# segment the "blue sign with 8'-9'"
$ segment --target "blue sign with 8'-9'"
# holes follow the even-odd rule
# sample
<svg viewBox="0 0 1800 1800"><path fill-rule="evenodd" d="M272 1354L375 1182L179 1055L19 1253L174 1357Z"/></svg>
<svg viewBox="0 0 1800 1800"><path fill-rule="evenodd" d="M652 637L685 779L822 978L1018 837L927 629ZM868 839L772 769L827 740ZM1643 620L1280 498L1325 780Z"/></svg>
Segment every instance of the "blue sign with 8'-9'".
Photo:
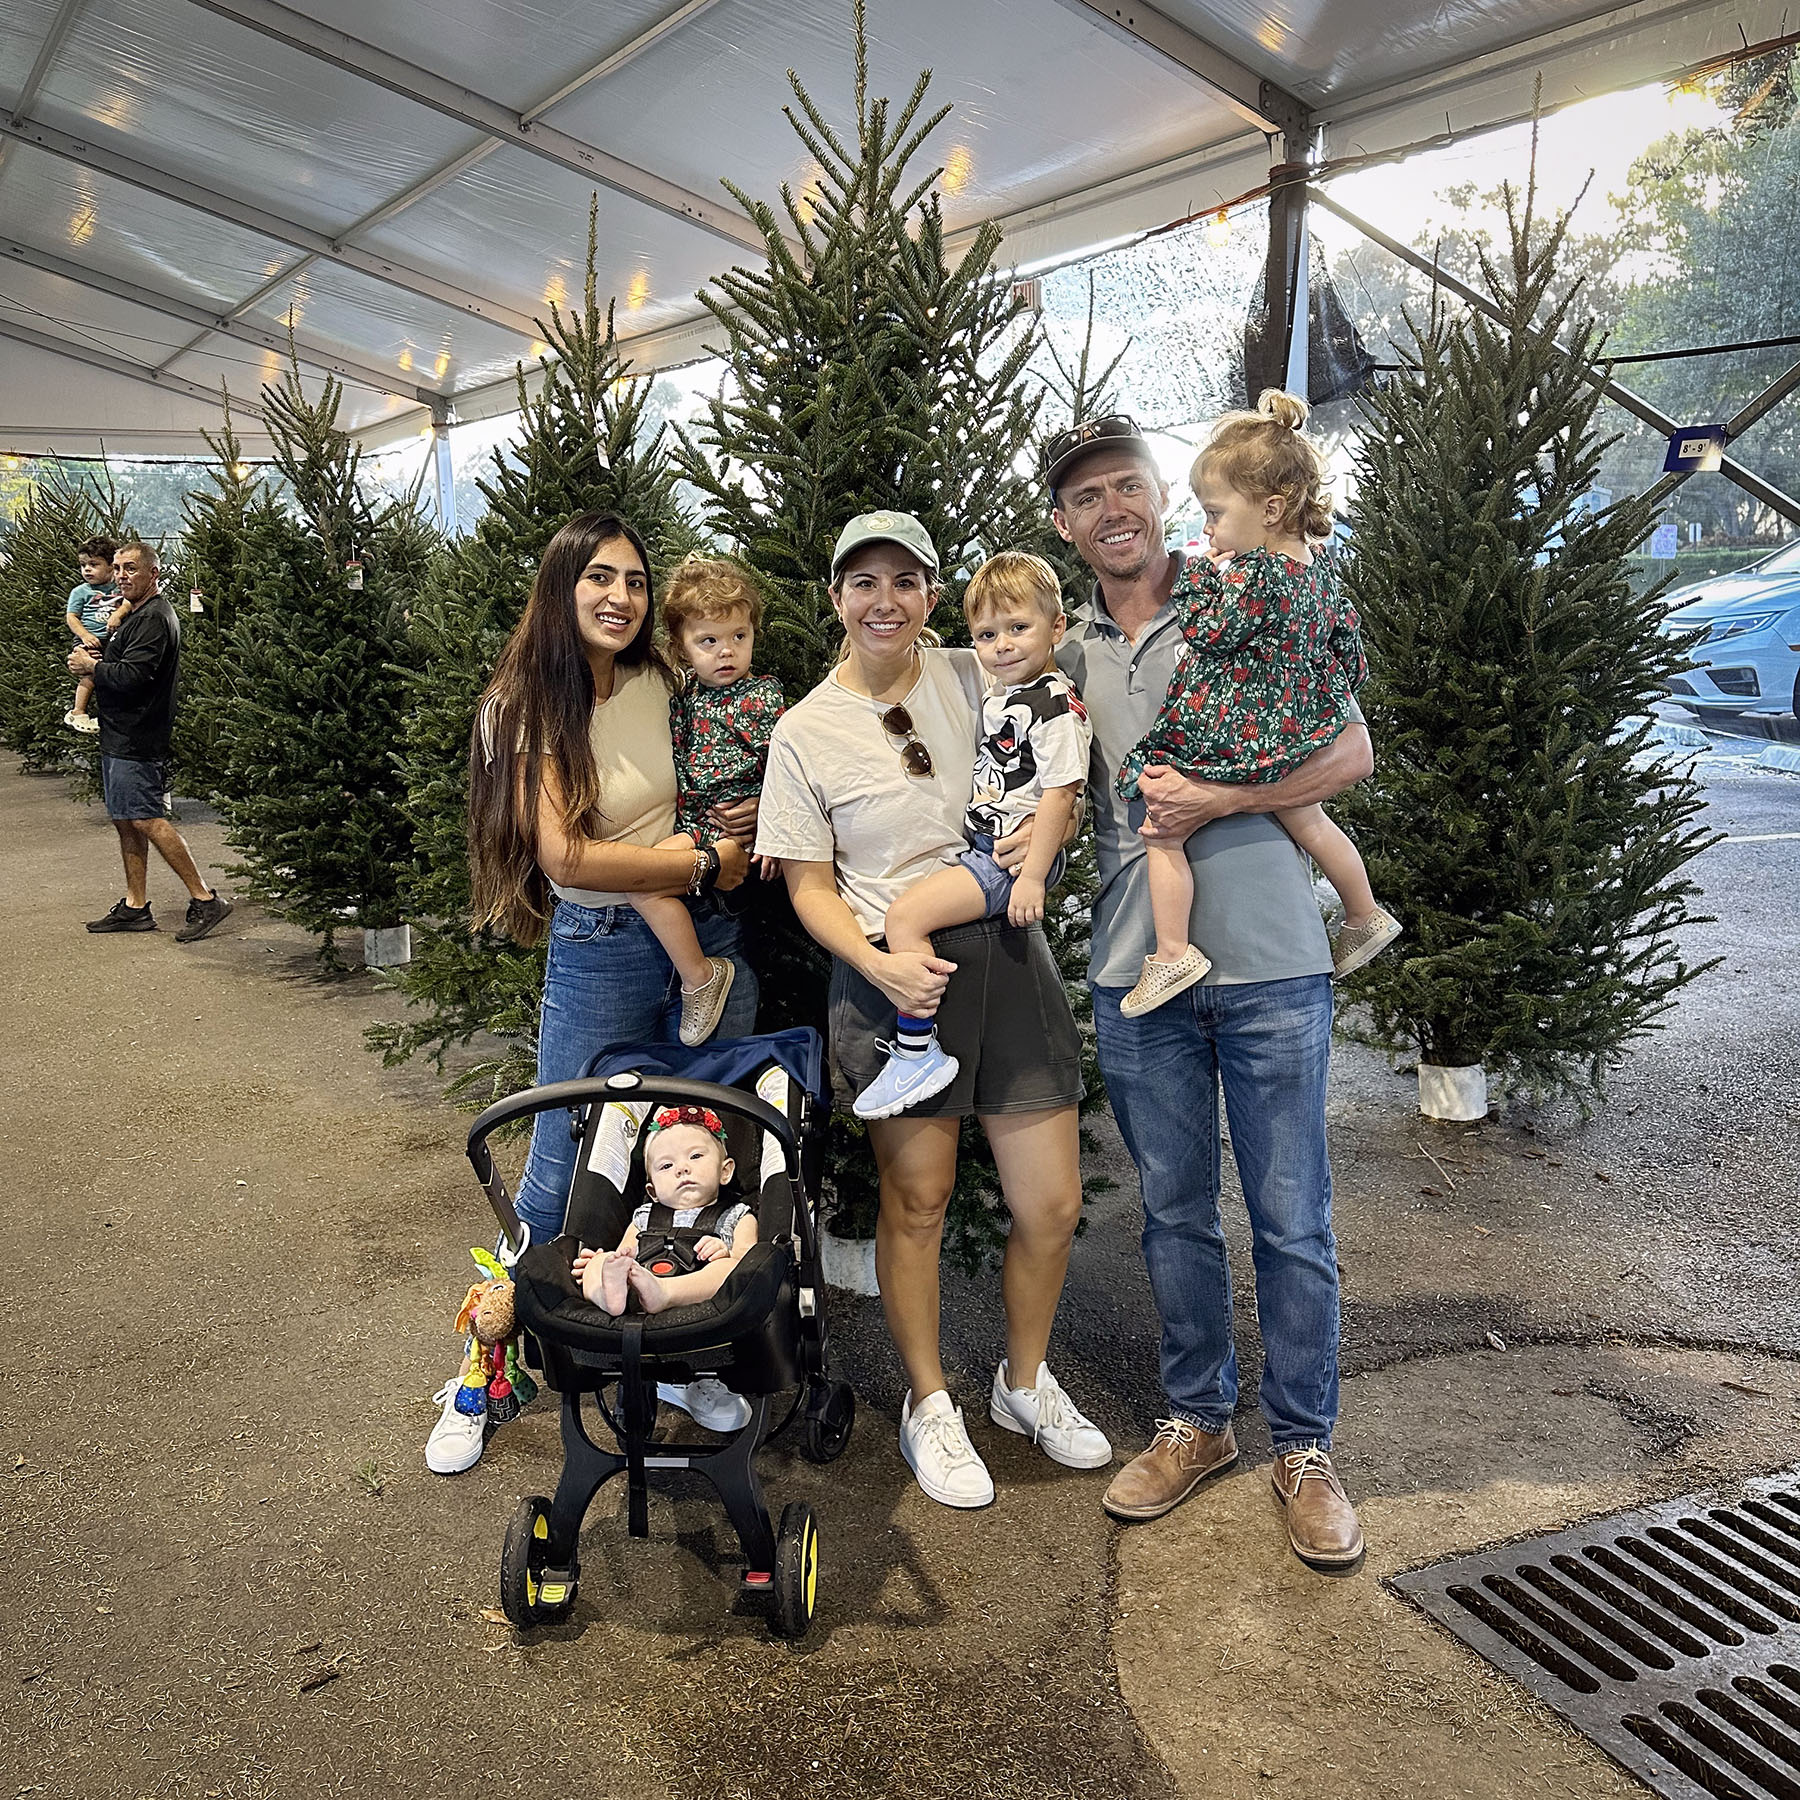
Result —
<svg viewBox="0 0 1800 1800"><path fill-rule="evenodd" d="M1681 428L1670 436L1664 467L1664 472L1689 474L1716 471L1721 467L1728 436L1726 427L1722 423Z"/></svg>

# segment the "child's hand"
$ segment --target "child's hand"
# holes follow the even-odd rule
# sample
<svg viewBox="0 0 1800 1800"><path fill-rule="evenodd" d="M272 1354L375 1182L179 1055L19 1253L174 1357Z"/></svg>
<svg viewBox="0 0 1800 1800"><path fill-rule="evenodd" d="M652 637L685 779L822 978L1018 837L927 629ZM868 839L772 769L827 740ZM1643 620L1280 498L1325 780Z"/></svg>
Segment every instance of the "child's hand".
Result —
<svg viewBox="0 0 1800 1800"><path fill-rule="evenodd" d="M1014 882L1008 907L1008 921L1015 926L1024 926L1041 920L1044 915L1046 890L1044 880L1021 875Z"/></svg>
<svg viewBox="0 0 1800 1800"><path fill-rule="evenodd" d="M769 855L759 855L753 859L759 868L761 879L767 881L779 878L782 871L781 858Z"/></svg>
<svg viewBox="0 0 1800 1800"><path fill-rule="evenodd" d="M695 1246L695 1254L701 1262L709 1261L728 1254L727 1247L721 1239L715 1235L707 1235L699 1239Z"/></svg>

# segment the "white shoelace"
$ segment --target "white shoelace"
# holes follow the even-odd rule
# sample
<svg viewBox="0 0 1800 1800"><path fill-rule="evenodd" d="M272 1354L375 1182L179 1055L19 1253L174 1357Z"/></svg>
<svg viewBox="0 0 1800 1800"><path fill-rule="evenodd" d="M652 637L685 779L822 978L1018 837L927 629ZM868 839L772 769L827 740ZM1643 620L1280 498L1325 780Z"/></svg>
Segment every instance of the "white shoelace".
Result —
<svg viewBox="0 0 1800 1800"><path fill-rule="evenodd" d="M1079 1411L1053 1375L1046 1368L1044 1381L1036 1388L1036 1420L1032 1436L1035 1444L1045 1430L1064 1430L1095 1429L1091 1421Z"/></svg>
<svg viewBox="0 0 1800 1800"><path fill-rule="evenodd" d="M1328 1453L1315 1446L1309 1446L1301 1450L1283 1453L1282 1460L1292 1479L1292 1492L1297 1495L1301 1484L1310 1477L1331 1481L1334 1473Z"/></svg>
<svg viewBox="0 0 1800 1800"><path fill-rule="evenodd" d="M440 1405L451 1396L453 1392L462 1386L460 1375L446 1382L431 1398L433 1404Z"/></svg>
<svg viewBox="0 0 1800 1800"><path fill-rule="evenodd" d="M1169 1418L1156 1420L1156 1433L1151 1448L1158 1441L1168 1438L1172 1449L1190 1449L1195 1446L1199 1433L1198 1428L1187 1421Z"/></svg>
<svg viewBox="0 0 1800 1800"><path fill-rule="evenodd" d="M979 1461L958 1415L952 1410L921 1416L915 1413L909 1423L920 1446L931 1448L942 1461L947 1472Z"/></svg>

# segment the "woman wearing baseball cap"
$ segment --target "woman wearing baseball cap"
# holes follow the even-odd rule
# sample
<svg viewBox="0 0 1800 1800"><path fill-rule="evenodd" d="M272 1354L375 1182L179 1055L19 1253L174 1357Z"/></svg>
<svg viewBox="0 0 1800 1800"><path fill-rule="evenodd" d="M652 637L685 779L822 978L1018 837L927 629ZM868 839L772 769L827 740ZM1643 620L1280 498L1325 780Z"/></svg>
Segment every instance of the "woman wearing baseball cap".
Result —
<svg viewBox="0 0 1800 1800"><path fill-rule="evenodd" d="M1003 1268L1008 1342L989 1397L994 1423L1029 1436L1058 1463L1087 1469L1111 1461L1110 1444L1061 1389L1044 1360L1081 1204L1077 1110L1082 1091L1078 1034L1040 923L1015 929L1002 917L937 932L932 955L889 952L883 937L886 909L911 884L964 852L963 817L970 800L984 676L972 651L942 648L925 624L939 593L939 558L926 528L912 514L883 510L853 517L836 541L829 592L846 637L837 667L778 722L770 748L755 851L780 858L796 912L806 929L834 958L828 1014L833 1067L845 1099L867 1087L882 1066L898 1013L935 1015L940 1040L959 1067L949 1087L867 1127L881 1176L876 1265L889 1327L910 1380L901 1420L901 1450L927 1495L951 1507L991 1503L994 1485L946 1388L939 1347L939 1258L944 1217L955 1181L960 1120L973 1112L989 1137L1012 1219ZM1024 857L1024 833L995 847L1010 862Z"/></svg>

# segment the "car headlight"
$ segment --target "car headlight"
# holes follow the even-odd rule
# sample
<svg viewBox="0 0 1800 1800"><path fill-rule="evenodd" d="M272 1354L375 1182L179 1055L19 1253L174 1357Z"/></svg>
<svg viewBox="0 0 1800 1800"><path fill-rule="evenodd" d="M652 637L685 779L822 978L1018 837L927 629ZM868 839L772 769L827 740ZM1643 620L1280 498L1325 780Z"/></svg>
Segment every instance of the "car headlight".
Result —
<svg viewBox="0 0 1800 1800"><path fill-rule="evenodd" d="M1779 610L1719 620L1715 622L1706 641L1710 644L1739 636L1762 631L1784 615Z"/></svg>

